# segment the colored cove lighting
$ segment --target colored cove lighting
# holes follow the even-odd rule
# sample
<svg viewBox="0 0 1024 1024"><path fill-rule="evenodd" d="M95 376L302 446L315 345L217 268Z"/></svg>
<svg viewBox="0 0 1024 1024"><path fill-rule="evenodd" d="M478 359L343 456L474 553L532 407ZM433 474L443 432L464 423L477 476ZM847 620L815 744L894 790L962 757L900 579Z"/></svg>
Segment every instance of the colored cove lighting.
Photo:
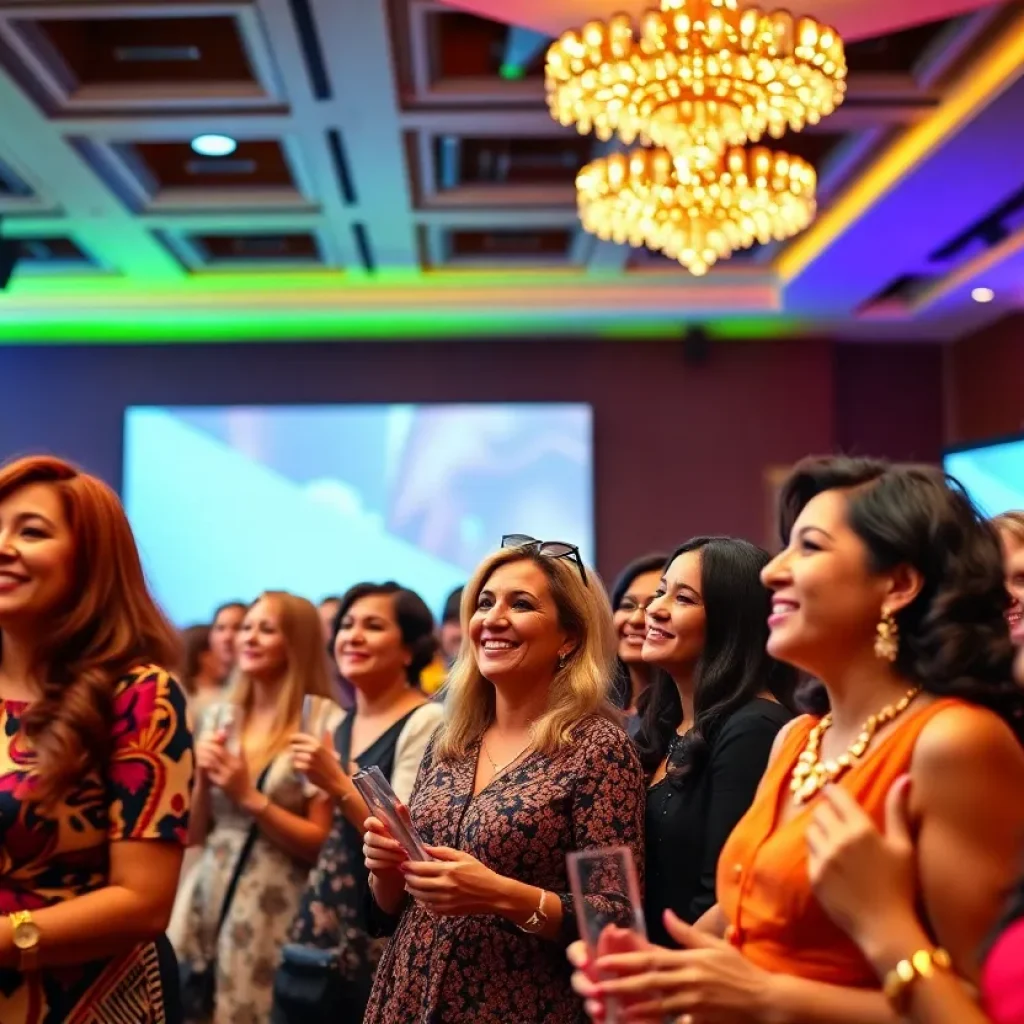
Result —
<svg viewBox="0 0 1024 1024"><path fill-rule="evenodd" d="M231 155L236 151L238 143L233 138L224 135L206 134L197 137L192 140L191 147L196 154L209 157L222 157Z"/></svg>

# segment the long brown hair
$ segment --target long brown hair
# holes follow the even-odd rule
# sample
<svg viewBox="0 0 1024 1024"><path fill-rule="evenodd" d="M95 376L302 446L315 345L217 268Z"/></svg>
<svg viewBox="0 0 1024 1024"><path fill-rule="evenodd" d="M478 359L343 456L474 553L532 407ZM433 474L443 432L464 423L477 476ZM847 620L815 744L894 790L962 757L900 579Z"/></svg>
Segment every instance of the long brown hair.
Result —
<svg viewBox="0 0 1024 1024"><path fill-rule="evenodd" d="M35 656L35 670L42 683L42 698L28 707L20 723L37 756L38 781L31 795L44 803L60 797L74 780L103 767L111 749L112 700L115 683L132 669L150 663L169 668L178 664L177 635L149 594L132 531L116 493L102 481L55 457L40 456L18 459L0 467L0 501L31 484L49 484L59 493L73 540L73 584L63 604L54 609Z"/></svg>

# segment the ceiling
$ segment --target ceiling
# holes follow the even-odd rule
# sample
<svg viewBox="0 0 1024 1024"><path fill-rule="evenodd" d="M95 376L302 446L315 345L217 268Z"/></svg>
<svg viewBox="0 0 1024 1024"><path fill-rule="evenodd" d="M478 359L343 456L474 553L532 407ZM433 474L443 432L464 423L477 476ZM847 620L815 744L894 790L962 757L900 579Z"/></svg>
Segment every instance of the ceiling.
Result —
<svg viewBox="0 0 1024 1024"><path fill-rule="evenodd" d="M988 5L974 0L811 0L810 14L833 23L848 38L849 90L845 104L814 130L785 137L782 146L811 160L819 171L820 213L810 229L787 244L755 247L697 279L664 257L599 241L580 231L574 201L575 170L608 147L555 125L544 104L543 57L548 35L624 8L638 11L652 0L187 0L156 2L0 0L0 237L17 242L19 263L0 299L0 343L585 334L616 338L675 336L684 325L701 324L720 337L762 338L825 333L852 339L949 339L969 332L1024 304L1024 2ZM231 135L239 147L228 157L198 157L189 142L210 133ZM970 298L979 285L993 289L995 300L983 306ZM502 25L512 7L519 25Z"/></svg>

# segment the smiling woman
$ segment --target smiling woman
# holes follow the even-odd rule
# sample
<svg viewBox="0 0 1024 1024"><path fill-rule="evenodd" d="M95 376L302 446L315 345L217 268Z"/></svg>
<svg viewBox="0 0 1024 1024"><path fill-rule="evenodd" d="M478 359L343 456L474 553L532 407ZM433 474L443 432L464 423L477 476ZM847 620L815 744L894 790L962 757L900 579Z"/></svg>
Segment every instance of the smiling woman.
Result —
<svg viewBox="0 0 1024 1024"><path fill-rule="evenodd" d="M183 693L165 667L178 662L175 635L148 593L130 526L116 496L105 484L59 459L38 457L0 467L0 789L5 793L0 813L3 862L0 877L0 1005L3 1024L56 1024L70 1020L118 1020L130 1024L168 1024L178 1020L176 967L162 934L170 917L187 828L193 757Z"/></svg>
<svg viewBox="0 0 1024 1024"><path fill-rule="evenodd" d="M545 546L533 542L499 552L484 561L464 589L462 627L468 639L449 679L443 728L427 748L410 804L413 823L429 845L432 862L407 862L381 821L370 819L364 847L382 927L396 930L380 965L365 1024L444 1018L445 1024L508 1024L509 1020L575 1024L581 1011L570 990L562 946L577 933L566 868L567 852L626 844L642 867L643 776L637 757L608 699L616 642L609 604L595 576L564 555L541 553L571 549L571 545ZM624 916L611 896L592 896L605 914Z"/></svg>

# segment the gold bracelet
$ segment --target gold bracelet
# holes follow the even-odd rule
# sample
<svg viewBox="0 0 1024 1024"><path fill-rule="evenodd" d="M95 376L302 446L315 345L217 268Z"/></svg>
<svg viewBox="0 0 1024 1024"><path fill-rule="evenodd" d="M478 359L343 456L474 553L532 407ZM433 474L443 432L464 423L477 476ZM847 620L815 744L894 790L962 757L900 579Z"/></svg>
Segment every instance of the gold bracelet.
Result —
<svg viewBox="0 0 1024 1024"><path fill-rule="evenodd" d="M941 948L917 950L910 958L899 961L895 967L886 974L883 983L883 993L894 1010L902 1017L906 1013L910 986L919 978L929 979L934 976L936 969L949 970L952 966L951 958L947 951Z"/></svg>

